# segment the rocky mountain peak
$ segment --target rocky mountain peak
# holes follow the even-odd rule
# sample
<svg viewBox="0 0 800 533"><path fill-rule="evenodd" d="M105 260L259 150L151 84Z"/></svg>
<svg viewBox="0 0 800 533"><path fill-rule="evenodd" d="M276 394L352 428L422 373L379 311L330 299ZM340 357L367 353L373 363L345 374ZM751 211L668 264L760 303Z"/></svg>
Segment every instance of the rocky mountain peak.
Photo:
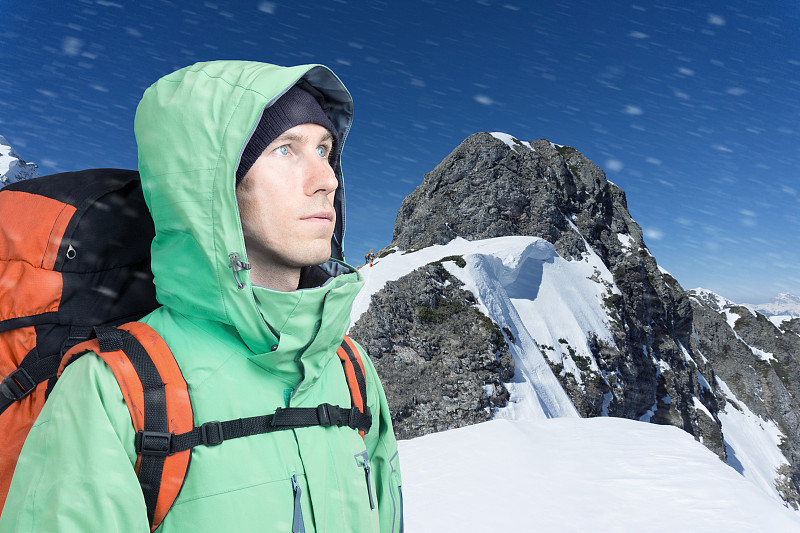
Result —
<svg viewBox="0 0 800 533"><path fill-rule="evenodd" d="M701 395L696 376L667 382L653 363L653 353L671 366L684 366L683 347L689 347L692 328L691 304L676 281L661 271L644 243L641 229L628 212L624 191L606 179L605 172L574 148L554 144L544 139L525 143L505 133L477 133L467 138L432 171L425 175L421 185L401 203L390 249L418 249L446 243L457 237L473 241L504 236L534 236L552 243L559 256L575 261L596 253L612 275L620 294L615 297L610 288L607 301L609 312L620 318L614 332L614 345L590 341L598 369L615 377L593 381L598 385L585 390L582 377L560 376L582 416L597 416L605 409L613 415L637 419L653 411L655 419L675 424L712 442L716 438L715 452L725 455L719 432L704 426L705 422L689 413L694 410L692 402L664 404L653 410L655 397ZM642 350L642 346L650 346L655 351ZM627 390L620 383L631 384Z"/></svg>
<svg viewBox="0 0 800 533"><path fill-rule="evenodd" d="M578 258L586 249L580 234L587 234L593 243L602 245L594 251L603 256L609 253L621 253L626 244L632 250L643 248L642 231L628 213L624 192L606 179L604 172L575 149L554 144L544 139L533 142L523 142L505 134L477 133L467 138L431 172L425 175L422 184L401 204L393 236L393 245L403 249L419 248L448 242L457 236L470 240L513 235L538 235L553 243L561 257ZM626 236L621 242L617 234Z"/></svg>

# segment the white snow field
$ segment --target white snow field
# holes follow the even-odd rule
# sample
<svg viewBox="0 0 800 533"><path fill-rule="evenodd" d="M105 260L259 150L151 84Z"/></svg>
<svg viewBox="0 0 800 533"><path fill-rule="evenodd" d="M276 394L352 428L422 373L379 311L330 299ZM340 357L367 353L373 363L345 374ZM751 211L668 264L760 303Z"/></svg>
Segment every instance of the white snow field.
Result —
<svg viewBox="0 0 800 533"><path fill-rule="evenodd" d="M800 532L800 517L725 465L715 455L678 428L616 418L605 417L586 419L560 418L545 420L498 420L400 442L406 530L413 533L438 532L483 533L489 531L518 532L644 532L648 533L727 532Z"/></svg>

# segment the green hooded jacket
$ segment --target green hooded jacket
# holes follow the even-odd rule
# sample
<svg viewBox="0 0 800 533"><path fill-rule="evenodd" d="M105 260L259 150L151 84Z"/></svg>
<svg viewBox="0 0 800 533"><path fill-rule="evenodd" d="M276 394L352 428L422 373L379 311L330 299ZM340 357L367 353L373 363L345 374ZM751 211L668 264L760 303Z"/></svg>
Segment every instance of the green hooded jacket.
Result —
<svg viewBox="0 0 800 533"><path fill-rule="evenodd" d="M343 262L344 191L339 157L334 167L340 185L336 194L337 225L332 244L332 261L306 270L300 280L314 280L313 286L286 293L251 285L247 270L235 272L230 268L232 252L247 261L236 199L234 177L240 156L264 110L297 82L317 97L338 131L340 151L352 121L352 100L340 80L324 66L309 65L287 68L252 62L218 61L196 64L162 78L146 91L136 113L135 127L144 195L155 221L156 237L152 245L152 265L160 308L143 319L161 335L172 350L189 387L196 424L269 414L279 407L314 407L323 403L350 407L349 389L336 351L349 325L352 302L363 283L359 272ZM188 474L179 496L160 527L159 532L398 532L403 530L401 482L397 451L386 399L374 368L360 347L366 370L368 405L374 421L364 439L351 427L309 427L229 440L218 446L193 448ZM0 532L148 532L149 528L144 500L135 472L134 430L116 378L100 358L88 353L66 368L26 440L0 521Z"/></svg>

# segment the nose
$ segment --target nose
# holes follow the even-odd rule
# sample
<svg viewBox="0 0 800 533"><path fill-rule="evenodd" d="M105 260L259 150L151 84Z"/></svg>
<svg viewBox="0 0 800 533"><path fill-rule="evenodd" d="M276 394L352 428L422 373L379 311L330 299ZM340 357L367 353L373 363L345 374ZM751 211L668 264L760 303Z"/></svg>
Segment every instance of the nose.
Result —
<svg viewBox="0 0 800 533"><path fill-rule="evenodd" d="M322 158L316 155L310 159L314 162L310 165L309 172L309 189L312 194L321 192L327 195L335 191L338 186L338 180L329 162L328 158Z"/></svg>

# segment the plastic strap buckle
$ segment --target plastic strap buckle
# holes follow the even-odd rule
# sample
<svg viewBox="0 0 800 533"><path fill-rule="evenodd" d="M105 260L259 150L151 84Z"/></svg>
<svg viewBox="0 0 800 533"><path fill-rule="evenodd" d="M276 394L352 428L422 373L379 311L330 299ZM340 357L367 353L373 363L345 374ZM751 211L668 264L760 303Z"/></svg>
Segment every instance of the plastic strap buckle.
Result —
<svg viewBox="0 0 800 533"><path fill-rule="evenodd" d="M340 426L347 425L348 422L347 411L339 407L328 404L321 404L317 409L320 420L320 425L327 426ZM325 418L323 419L323 413Z"/></svg>
<svg viewBox="0 0 800 533"><path fill-rule="evenodd" d="M201 425L201 439L203 444L207 446L216 446L220 444L224 441L222 423L218 421L210 421L212 422L207 422Z"/></svg>
<svg viewBox="0 0 800 533"><path fill-rule="evenodd" d="M170 433L147 431L140 431L136 434L135 441L135 448L137 453L141 455L158 456L167 456L173 454L172 447L172 438L175 433Z"/></svg>
<svg viewBox="0 0 800 533"><path fill-rule="evenodd" d="M23 398L29 394L35 389L37 384L26 370L20 367L3 379L0 385L0 392L12 401L17 401Z"/></svg>

